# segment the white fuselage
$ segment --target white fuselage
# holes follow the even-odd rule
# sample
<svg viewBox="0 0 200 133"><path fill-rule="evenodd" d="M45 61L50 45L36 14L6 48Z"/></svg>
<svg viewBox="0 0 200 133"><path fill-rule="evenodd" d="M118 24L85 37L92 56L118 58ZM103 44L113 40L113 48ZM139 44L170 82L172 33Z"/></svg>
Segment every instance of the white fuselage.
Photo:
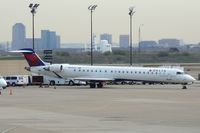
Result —
<svg viewBox="0 0 200 133"><path fill-rule="evenodd" d="M0 89L4 88L8 85L7 84L3 77L0 76Z"/></svg>
<svg viewBox="0 0 200 133"><path fill-rule="evenodd" d="M66 79L86 78L89 79L100 79L121 80L128 80L139 81L156 82L177 83L183 84L187 84L192 83L195 79L191 76L187 74L186 75L183 71L176 69L161 68L141 67L126 67L106 66L93 66L79 65L59 64L54 64L47 66L31 67L31 72L38 73L43 75L54 76L60 75L62 77ZM48 70L47 72L47 68L52 68Z"/></svg>

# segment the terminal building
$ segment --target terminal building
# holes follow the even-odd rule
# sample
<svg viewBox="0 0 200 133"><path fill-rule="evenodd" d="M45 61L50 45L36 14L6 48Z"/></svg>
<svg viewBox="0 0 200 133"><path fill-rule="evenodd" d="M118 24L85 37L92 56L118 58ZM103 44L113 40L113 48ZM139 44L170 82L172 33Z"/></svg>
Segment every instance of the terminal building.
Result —
<svg viewBox="0 0 200 133"><path fill-rule="evenodd" d="M180 40L176 39L162 39L157 42L161 45L167 45L169 47L179 47L182 42Z"/></svg>
<svg viewBox="0 0 200 133"><path fill-rule="evenodd" d="M142 41L139 43L140 47L141 48L145 48L156 47L157 43L156 41Z"/></svg>

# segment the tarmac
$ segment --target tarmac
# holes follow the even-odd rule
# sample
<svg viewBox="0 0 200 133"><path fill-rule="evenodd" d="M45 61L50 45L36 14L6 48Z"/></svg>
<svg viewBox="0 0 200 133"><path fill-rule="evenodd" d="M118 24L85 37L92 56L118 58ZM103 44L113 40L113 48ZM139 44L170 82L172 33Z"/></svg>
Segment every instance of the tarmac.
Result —
<svg viewBox="0 0 200 133"><path fill-rule="evenodd" d="M87 86L57 86L55 90L54 87L44 88L39 88L38 86L18 87L9 87L3 91L0 97L0 133L200 133L200 84L189 85L187 90L182 90L182 85L108 85L101 89L91 89ZM10 95L10 90L12 90L12 95Z"/></svg>

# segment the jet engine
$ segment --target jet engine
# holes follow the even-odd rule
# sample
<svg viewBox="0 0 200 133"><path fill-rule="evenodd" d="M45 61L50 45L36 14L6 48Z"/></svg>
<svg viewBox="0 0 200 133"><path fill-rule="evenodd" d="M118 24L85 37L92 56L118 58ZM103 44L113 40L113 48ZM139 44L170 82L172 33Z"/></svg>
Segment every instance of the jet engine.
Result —
<svg viewBox="0 0 200 133"><path fill-rule="evenodd" d="M55 72L59 72L63 71L63 65L58 64L55 64L51 65L47 67L44 68L45 70Z"/></svg>

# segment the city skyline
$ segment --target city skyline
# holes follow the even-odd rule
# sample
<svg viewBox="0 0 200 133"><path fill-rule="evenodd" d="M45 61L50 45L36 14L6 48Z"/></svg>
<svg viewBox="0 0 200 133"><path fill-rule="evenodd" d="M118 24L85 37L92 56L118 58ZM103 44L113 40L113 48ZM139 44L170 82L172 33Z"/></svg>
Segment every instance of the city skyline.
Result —
<svg viewBox="0 0 200 133"><path fill-rule="evenodd" d="M200 3L198 0L185 1L177 0L170 0L166 1L162 0L152 0L148 1L142 0L124 0L126 1L103 0L99 1L89 0L80 1L76 0L61 0L58 2L54 0L49 1L45 0L31 1L22 1L0 0L2 4L0 6L4 12L0 13L2 20L0 25L1 29L0 33L1 37L0 42L11 41L12 39L12 25L19 22L26 24L27 33L27 37L31 38L32 33L31 16L30 10L27 5L32 2L41 4L39 5L38 12L35 17L35 34L37 39L40 35L40 29L51 29L57 32L62 38L61 43L66 43L77 42L90 43L90 15L87 7L91 4L97 4L98 6L94 12L94 31L98 36L104 33L113 34L113 42L119 42L119 34L129 34L129 23L128 8L133 5L135 8L136 13L133 17L133 42L135 45L138 41L138 29L140 24L144 24L141 30L142 40L158 40L162 38L172 38L183 39L187 43L199 43L200 41L199 37L200 33L200 20L198 17L200 13L200 10L198 6Z"/></svg>
<svg viewBox="0 0 200 133"><path fill-rule="evenodd" d="M22 23L17 23L13 26L12 31L12 38L11 49L15 50L25 48L33 48L33 39L31 38L27 38L26 35L26 26ZM56 31L45 30L41 30L41 37L39 38L34 38L35 43L34 44L35 49L53 49L60 48L60 36L56 34Z"/></svg>

